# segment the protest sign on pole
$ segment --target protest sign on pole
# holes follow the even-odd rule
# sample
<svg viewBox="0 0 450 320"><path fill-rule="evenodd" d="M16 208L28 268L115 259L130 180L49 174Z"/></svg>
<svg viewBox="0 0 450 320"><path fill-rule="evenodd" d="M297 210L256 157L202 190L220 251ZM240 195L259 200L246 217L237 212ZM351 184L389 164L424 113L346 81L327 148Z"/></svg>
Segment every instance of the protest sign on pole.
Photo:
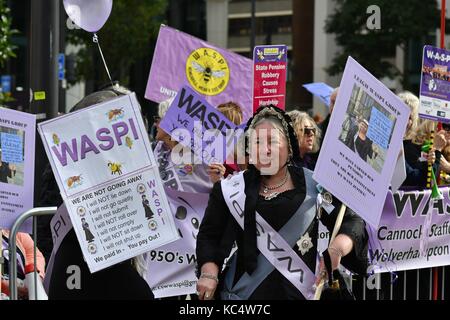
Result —
<svg viewBox="0 0 450 320"><path fill-rule="evenodd" d="M330 100L332 92L333 94L334 89L325 83L319 82L320 83L315 83L305 84L302 86L316 97L320 99L326 106L330 107L331 100L330 102Z"/></svg>
<svg viewBox="0 0 450 320"><path fill-rule="evenodd" d="M234 147L242 130L236 130L237 126L227 118L218 110L210 105L203 97L187 86L181 89L162 120L159 125L160 128L170 135L175 140L192 151L196 157L193 163L198 164L197 162L208 164L215 163L224 163L230 153L234 151Z"/></svg>
<svg viewBox="0 0 450 320"><path fill-rule="evenodd" d="M196 238L209 198L209 194L195 193L188 193L170 189L166 189L166 191L180 238L180 239L172 243L151 251L147 258L147 280L156 298L172 296L176 296L195 293L197 280L195 271L196 261Z"/></svg>
<svg viewBox="0 0 450 320"><path fill-rule="evenodd" d="M0 108L0 228L10 230L19 215L33 208L34 186L35 140L36 120L35 115L30 114L4 108ZM31 232L31 221L28 219L20 229L25 232Z"/></svg>
<svg viewBox="0 0 450 320"><path fill-rule="evenodd" d="M430 120L439 121L446 123L450 123L450 90L449 92L450 84L450 51L428 45L424 47L421 77L420 94L420 99L419 116Z"/></svg>
<svg viewBox="0 0 450 320"><path fill-rule="evenodd" d="M85 259L91 272L95 272L178 239L178 236L159 174L158 169L143 122L135 95L131 94L41 123L38 127L45 148Z"/></svg>
<svg viewBox="0 0 450 320"><path fill-rule="evenodd" d="M170 98L175 97L179 89L185 86L189 86L208 101L214 107L230 101L236 102L241 106L245 120L249 119L252 115L251 79L252 71L252 61L247 58L194 37L167 26L162 25L160 29L145 94L145 98L159 103Z"/></svg>
<svg viewBox="0 0 450 320"><path fill-rule="evenodd" d="M331 116L330 122L314 173L314 179L374 227L378 226L384 203L402 145L410 110L400 99L353 59L349 56L342 80L334 111Z"/></svg>
<svg viewBox="0 0 450 320"><path fill-rule="evenodd" d="M269 45L267 46L255 46L253 55L254 59L253 80L253 112L254 114L259 107L264 106L273 105L283 110L285 109L286 84L287 66L287 46L283 45Z"/></svg>

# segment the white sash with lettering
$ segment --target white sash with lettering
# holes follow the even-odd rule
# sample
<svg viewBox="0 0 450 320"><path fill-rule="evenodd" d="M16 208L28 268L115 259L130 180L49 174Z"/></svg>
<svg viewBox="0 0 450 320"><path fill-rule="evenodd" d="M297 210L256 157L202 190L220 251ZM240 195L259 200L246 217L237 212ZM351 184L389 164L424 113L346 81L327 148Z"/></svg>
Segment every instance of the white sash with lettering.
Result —
<svg viewBox="0 0 450 320"><path fill-rule="evenodd" d="M285 240L282 236L280 236L256 211L257 237L257 246L260 251L273 266L300 291L303 296L309 300L313 298L314 293L312 289L315 282L315 275ZM222 181L221 185L223 194L229 210L243 230L244 228L244 212L246 196L245 193L245 182L242 172ZM268 243L272 247L277 250L269 250Z"/></svg>
<svg viewBox="0 0 450 320"><path fill-rule="evenodd" d="M44 287L48 295L49 292L49 286L52 274L52 271L56 254L62 242L68 233L73 227L66 207L64 203L58 208L56 213L52 219L50 223L50 227L52 235L53 243L53 248L46 272L46 276L44 279Z"/></svg>
<svg viewBox="0 0 450 320"><path fill-rule="evenodd" d="M164 142L160 141L156 145L154 152L155 157L158 163L158 166L161 178L163 182L165 187L173 189L180 191L184 191L179 177L174 165L171 160L171 153L170 149L165 150L164 146Z"/></svg>

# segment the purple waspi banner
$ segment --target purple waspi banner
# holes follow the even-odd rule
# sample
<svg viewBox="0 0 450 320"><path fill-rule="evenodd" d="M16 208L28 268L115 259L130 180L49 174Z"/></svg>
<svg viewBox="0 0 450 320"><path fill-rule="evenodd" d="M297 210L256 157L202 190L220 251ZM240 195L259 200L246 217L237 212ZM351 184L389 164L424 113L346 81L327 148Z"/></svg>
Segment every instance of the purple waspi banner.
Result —
<svg viewBox="0 0 450 320"><path fill-rule="evenodd" d="M0 108L0 134L1 138L0 147L0 228L10 230L15 221L20 215L33 207L35 142L36 120L35 115L30 114L4 108ZM28 219L20 229L24 232L31 232L31 219Z"/></svg>
<svg viewBox="0 0 450 320"><path fill-rule="evenodd" d="M234 150L234 146L237 141L238 136L238 132L234 131L237 126L229 120L219 111L213 107L203 98L193 90L186 86L181 89L170 107L159 125L159 127L169 134L177 141L184 146L189 148L196 156L199 162L207 164L216 163L224 163L228 154ZM214 132L209 130L216 130L217 136ZM232 132L233 134L226 135Z"/></svg>
<svg viewBox="0 0 450 320"><path fill-rule="evenodd" d="M379 227L375 229L368 227L370 236L369 249L369 256L374 272L391 272L448 265L450 261L450 188L440 188L444 198L440 200L430 200L431 191L416 191L388 193L381 218Z"/></svg>
<svg viewBox="0 0 450 320"><path fill-rule="evenodd" d="M252 112L252 70L253 64L251 60L227 50L216 47L206 42L167 26L161 25L145 94L145 98L159 103L171 97L176 96L178 90L184 86L188 85L201 95L212 105L216 107L220 104L231 101L238 103L243 108L244 120L250 119Z"/></svg>

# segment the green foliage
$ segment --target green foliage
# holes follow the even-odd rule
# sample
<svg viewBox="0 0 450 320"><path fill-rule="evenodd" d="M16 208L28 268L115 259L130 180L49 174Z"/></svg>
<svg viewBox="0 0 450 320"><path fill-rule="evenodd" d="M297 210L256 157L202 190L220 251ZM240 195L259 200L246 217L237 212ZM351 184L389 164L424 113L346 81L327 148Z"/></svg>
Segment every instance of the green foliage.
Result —
<svg viewBox="0 0 450 320"><path fill-rule="evenodd" d="M13 35L18 33L18 31L11 28L12 23L12 19L10 13L10 9L6 5L5 0L0 0L0 68L4 67L7 60L12 57L16 57L14 50L17 48L12 43L11 39ZM14 101L10 94L5 94L0 91L0 106L4 106L5 103L9 102Z"/></svg>
<svg viewBox="0 0 450 320"><path fill-rule="evenodd" d="M0 67L3 67L5 62L11 57L15 57L14 51L17 47L12 44L11 39L12 36L17 33L17 30L11 29L12 19L10 13L10 9L6 5L5 0L0 0L0 60Z"/></svg>
<svg viewBox="0 0 450 320"><path fill-rule="evenodd" d="M168 0L114 0L112 13L105 25L98 33L99 42L114 81L119 79L122 85L128 85L128 77L131 66L137 61L149 55L151 49L150 45L152 40L156 39L160 24L165 22L164 19ZM107 83L108 79L101 60L96 44L92 42L93 35L81 29L76 29L67 31L68 41L72 44L82 46L76 57L76 75L75 80L70 82L73 84L79 81L93 79L95 70L99 70L101 78L96 80L97 85Z"/></svg>
<svg viewBox="0 0 450 320"><path fill-rule="evenodd" d="M337 75L343 71L348 56L350 55L363 65L375 76L379 78L386 76L392 79L400 75L398 70L392 62L387 59L395 56L396 45L406 49L410 40L423 40L439 27L440 19L440 11L436 0L423 0L419 1L401 0L336 0L336 11L327 18L325 32L335 35L337 44L341 47L341 51L334 57L332 64L326 71L331 75ZM367 26L367 21L373 13L367 13L367 8L372 5L377 5L381 10L381 29L369 30Z"/></svg>

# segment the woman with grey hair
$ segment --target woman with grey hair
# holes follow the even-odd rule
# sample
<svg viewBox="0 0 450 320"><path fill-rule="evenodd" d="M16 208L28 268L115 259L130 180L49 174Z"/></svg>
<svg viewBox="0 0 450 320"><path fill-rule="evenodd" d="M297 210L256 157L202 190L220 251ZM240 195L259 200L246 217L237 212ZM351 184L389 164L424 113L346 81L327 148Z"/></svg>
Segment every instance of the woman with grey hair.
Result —
<svg viewBox="0 0 450 320"><path fill-rule="evenodd" d="M200 300L210 300L219 297L226 300L240 300L271 299L276 300L309 299L313 294L317 256L318 225L319 219L329 230L333 230L340 205L329 193L323 194L335 208L327 214L321 214L316 205L318 194L317 184L312 180L312 172L297 165L299 154L299 145L289 117L281 110L273 106L259 109L252 119L247 123L246 134L246 148L249 155L250 163L247 170L215 184L197 237L198 292ZM339 234L323 254L328 273L323 270L330 280L338 280L343 290L345 285L338 269L341 262L354 272L365 273L367 265L367 235L363 221L350 210L347 209ZM221 268L236 241L238 249L224 272Z"/></svg>
<svg viewBox="0 0 450 320"><path fill-rule="evenodd" d="M299 165L300 165L311 170L314 170L317 159L317 153L320 149L321 131L315 122L307 113L295 110L286 113L291 117L294 130L297 136L299 142L300 160Z"/></svg>

